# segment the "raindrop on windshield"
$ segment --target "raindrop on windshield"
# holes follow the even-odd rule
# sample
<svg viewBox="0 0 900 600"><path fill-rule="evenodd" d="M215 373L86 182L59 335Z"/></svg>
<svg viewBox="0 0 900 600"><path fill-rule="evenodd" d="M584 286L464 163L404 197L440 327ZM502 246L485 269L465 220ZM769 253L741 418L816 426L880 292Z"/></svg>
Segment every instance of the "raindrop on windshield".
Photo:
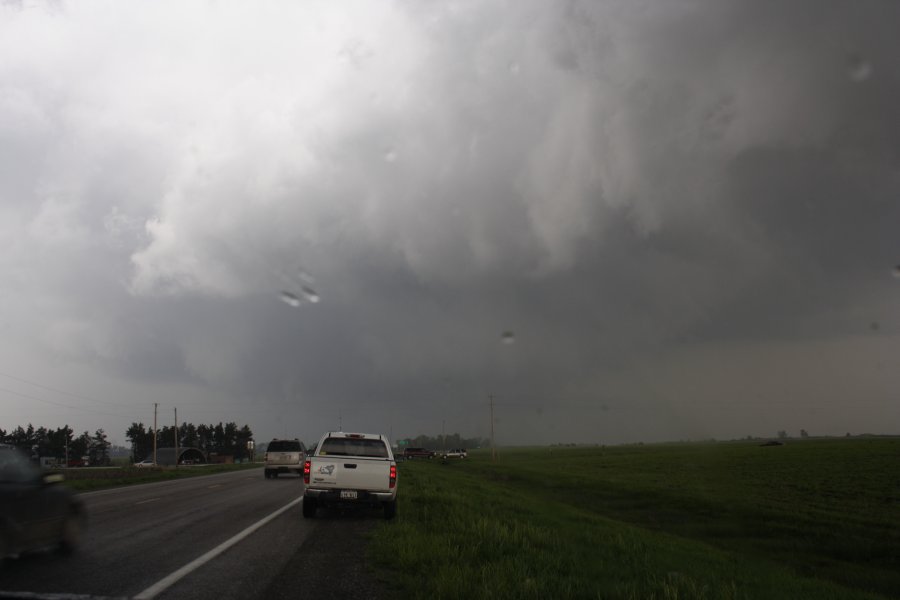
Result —
<svg viewBox="0 0 900 600"><path fill-rule="evenodd" d="M893 270L892 272L894 277L896 278L900 278L900 265L897 265Z"/></svg>
<svg viewBox="0 0 900 600"><path fill-rule="evenodd" d="M304 285L301 288L303 294L308 301L312 303L317 303L320 301L320 297L314 289L309 286Z"/></svg>
<svg viewBox="0 0 900 600"><path fill-rule="evenodd" d="M289 305L293 307L299 307L302 303L301 299L294 294L290 292L286 291L281 291L279 295L282 301Z"/></svg>
<svg viewBox="0 0 900 600"><path fill-rule="evenodd" d="M509 63L508 68L510 73L514 75L516 75L520 72L521 68L519 64L517 62L513 61Z"/></svg>
<svg viewBox="0 0 900 600"><path fill-rule="evenodd" d="M851 80L858 83L866 80L872 75L872 64L860 56L855 54L848 57L848 72Z"/></svg>
<svg viewBox="0 0 900 600"><path fill-rule="evenodd" d="M384 153L383 157L386 162L395 162L397 158L396 152L394 150L390 149Z"/></svg>
<svg viewBox="0 0 900 600"><path fill-rule="evenodd" d="M504 331L501 337L502 343L509 345L514 344L516 340L513 332L509 331Z"/></svg>

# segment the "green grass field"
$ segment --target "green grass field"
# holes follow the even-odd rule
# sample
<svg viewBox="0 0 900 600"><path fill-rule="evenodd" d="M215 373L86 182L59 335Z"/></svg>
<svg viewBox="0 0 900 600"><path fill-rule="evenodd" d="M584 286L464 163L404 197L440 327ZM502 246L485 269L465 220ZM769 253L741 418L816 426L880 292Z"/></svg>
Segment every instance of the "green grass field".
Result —
<svg viewBox="0 0 900 600"><path fill-rule="evenodd" d="M575 448L505 449L494 464L487 452L472 453L468 460L402 462L398 518L375 529L369 553L384 580L398 598L869 598L900 597L900 438L794 440L783 446L761 447L751 442Z"/></svg>

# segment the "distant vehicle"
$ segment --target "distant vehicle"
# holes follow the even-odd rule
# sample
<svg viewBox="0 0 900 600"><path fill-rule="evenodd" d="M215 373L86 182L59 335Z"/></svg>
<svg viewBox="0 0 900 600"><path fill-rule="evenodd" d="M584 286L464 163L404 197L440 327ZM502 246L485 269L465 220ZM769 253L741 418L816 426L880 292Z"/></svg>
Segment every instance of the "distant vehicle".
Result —
<svg viewBox="0 0 900 600"><path fill-rule="evenodd" d="M396 513L397 483L397 466L386 436L378 434L331 432L325 434L317 446L317 452L304 463L304 481L306 485L303 498L303 518L314 518L318 507L341 505L382 507L385 519L392 519Z"/></svg>
<svg viewBox="0 0 900 600"><path fill-rule="evenodd" d="M405 459L422 458L434 458L436 452L422 448L413 447L409 447L404 450L403 456Z"/></svg>
<svg viewBox="0 0 900 600"><path fill-rule="evenodd" d="M266 448L264 474L266 478L277 478L278 474L294 472L299 476L303 474L303 467L306 456L305 446L298 439L288 440L273 439Z"/></svg>
<svg viewBox="0 0 900 600"><path fill-rule="evenodd" d="M155 466L156 466L152 459L146 459L142 461L134 464L134 467L139 468L151 468Z"/></svg>
<svg viewBox="0 0 900 600"><path fill-rule="evenodd" d="M443 454L443 458L467 458L467 453L466 449L462 448L458 448L456 449L452 449L448 451Z"/></svg>
<svg viewBox="0 0 900 600"><path fill-rule="evenodd" d="M0 445L0 559L17 556L22 553L54 547L67 553L75 550L81 538L86 522L86 512L82 502L70 489L57 484L63 479L61 474L44 474L12 446Z"/></svg>

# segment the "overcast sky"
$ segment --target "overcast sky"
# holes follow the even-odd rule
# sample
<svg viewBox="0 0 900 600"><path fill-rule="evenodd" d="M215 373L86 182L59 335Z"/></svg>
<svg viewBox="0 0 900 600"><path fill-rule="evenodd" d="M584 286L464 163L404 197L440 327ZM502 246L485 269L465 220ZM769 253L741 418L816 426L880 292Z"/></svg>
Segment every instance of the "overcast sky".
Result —
<svg viewBox="0 0 900 600"><path fill-rule="evenodd" d="M900 178L900 2L750 0L378 2L6 2L0 11L0 429L29 424L106 431L121 445L130 422L152 423L155 401L163 424L181 421L249 424L260 440L286 436L313 441L327 429L419 434L489 435L488 394L494 394L498 444L577 442L604 443L798 434L897 433L900 416Z"/></svg>

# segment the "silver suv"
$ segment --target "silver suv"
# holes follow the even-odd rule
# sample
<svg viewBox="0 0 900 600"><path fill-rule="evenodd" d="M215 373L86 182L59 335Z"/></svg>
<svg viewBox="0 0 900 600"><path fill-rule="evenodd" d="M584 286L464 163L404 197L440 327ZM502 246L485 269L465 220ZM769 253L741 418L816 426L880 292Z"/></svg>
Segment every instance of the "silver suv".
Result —
<svg viewBox="0 0 900 600"><path fill-rule="evenodd" d="M282 440L274 439L268 444L265 455L265 478L276 478L279 473L287 473L294 472L300 477L303 473L303 467L306 451L304 444L297 439L289 440Z"/></svg>

